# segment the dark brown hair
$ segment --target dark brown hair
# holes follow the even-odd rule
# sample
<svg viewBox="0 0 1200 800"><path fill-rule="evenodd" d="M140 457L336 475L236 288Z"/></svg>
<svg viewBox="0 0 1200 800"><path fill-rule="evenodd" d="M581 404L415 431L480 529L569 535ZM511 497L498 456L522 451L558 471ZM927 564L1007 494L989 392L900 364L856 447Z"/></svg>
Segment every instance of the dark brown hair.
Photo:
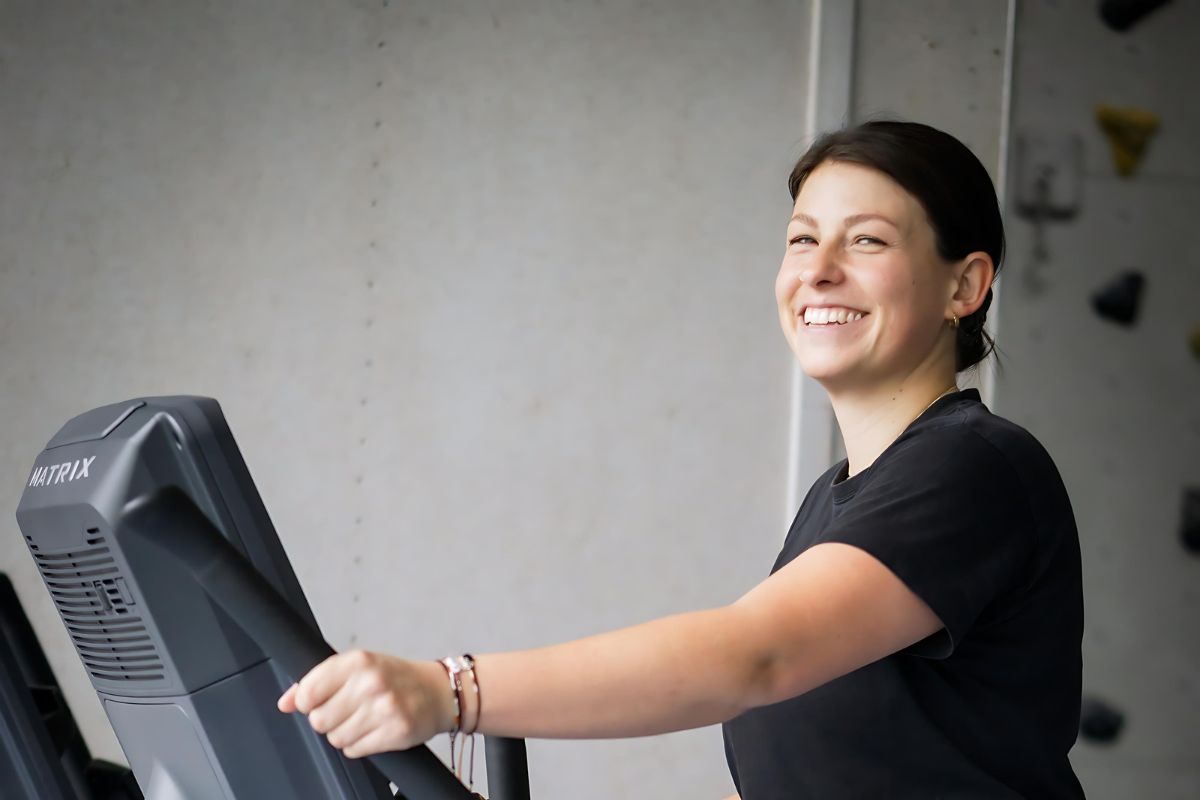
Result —
<svg viewBox="0 0 1200 800"><path fill-rule="evenodd" d="M787 184L794 203L804 179L821 164L828 161L852 163L884 172L921 203L932 225L939 255L946 261L958 260L977 250L990 254L998 276L1006 245L1000 208L991 178L978 158L958 139L930 126L912 122L876 120L824 134L815 141L794 166ZM974 313L960 319L956 343L956 373L975 366L995 350L995 340L982 328L994 295L990 286L984 302Z"/></svg>

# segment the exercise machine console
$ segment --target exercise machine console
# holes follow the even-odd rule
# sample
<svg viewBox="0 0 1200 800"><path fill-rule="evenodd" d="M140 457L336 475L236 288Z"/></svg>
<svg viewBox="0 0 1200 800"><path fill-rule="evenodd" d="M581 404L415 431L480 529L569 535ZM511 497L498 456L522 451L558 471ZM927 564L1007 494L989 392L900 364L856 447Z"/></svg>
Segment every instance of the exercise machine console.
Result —
<svg viewBox="0 0 1200 800"><path fill-rule="evenodd" d="M143 792L152 800L259 800L268 796L304 800L375 800L393 797L389 781L409 800L461 800L472 796L427 746L348 760L310 727L303 716L279 714L274 702L291 683L334 652L324 640L216 399L193 396L142 397L90 410L66 422L37 457L16 511L25 541ZM484 737L489 789L492 800L528 800L528 775L523 740Z"/></svg>

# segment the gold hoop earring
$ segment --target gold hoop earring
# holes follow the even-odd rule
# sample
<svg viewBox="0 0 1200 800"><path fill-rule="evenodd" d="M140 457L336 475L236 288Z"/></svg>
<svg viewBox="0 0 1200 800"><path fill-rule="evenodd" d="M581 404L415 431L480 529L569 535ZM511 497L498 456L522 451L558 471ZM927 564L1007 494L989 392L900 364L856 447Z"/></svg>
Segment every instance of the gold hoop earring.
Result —
<svg viewBox="0 0 1200 800"><path fill-rule="evenodd" d="M959 319L956 314L952 313L953 319L950 326L954 329L957 329L959 326Z"/></svg>

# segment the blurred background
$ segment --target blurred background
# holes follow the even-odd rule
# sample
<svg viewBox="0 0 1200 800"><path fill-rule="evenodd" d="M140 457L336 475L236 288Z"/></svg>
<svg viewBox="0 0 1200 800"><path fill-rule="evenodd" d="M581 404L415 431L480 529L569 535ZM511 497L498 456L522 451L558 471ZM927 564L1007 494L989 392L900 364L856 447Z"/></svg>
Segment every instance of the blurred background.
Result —
<svg viewBox="0 0 1200 800"><path fill-rule="evenodd" d="M993 411L1029 429L1054 456L1075 506L1085 567L1085 730L1071 757L1090 798L1200 797L1200 560L1200 238L1198 4L1075 0L595 0L270 0L227 2L0 0L0 520L0 569L11 577L94 754L125 759L12 518L35 456L66 419L93 407L147 394L200 394L218 398L325 635L336 648L363 647L415 658L538 646L734 600L767 574L805 490L842 453L824 392L798 372L778 326L772 289L791 209L785 179L814 132L875 117L913 118L950 131L972 147L998 182L1010 243L988 324L1002 357L959 383L980 388ZM530 741L534 797L719 797L732 791L717 727L621 742Z"/></svg>

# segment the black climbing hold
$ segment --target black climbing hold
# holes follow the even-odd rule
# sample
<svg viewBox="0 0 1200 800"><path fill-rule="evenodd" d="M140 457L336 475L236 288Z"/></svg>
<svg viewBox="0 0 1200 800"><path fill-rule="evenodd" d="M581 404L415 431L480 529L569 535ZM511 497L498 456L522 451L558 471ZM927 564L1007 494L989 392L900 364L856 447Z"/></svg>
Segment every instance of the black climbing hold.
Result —
<svg viewBox="0 0 1200 800"><path fill-rule="evenodd" d="M1127 271L1092 296L1092 303L1095 310L1102 317L1124 325L1132 325L1136 320L1141 292L1146 280L1140 272Z"/></svg>
<svg viewBox="0 0 1200 800"><path fill-rule="evenodd" d="M1086 696L1082 699L1080 725L1080 736L1090 741L1098 743L1111 743L1117 738L1124 724L1124 715L1104 701L1092 696Z"/></svg>
<svg viewBox="0 0 1200 800"><path fill-rule="evenodd" d="M1171 0L1103 0L1100 4L1100 14L1105 23L1114 30L1123 32L1128 30L1143 18Z"/></svg>
<svg viewBox="0 0 1200 800"><path fill-rule="evenodd" d="M1182 542L1185 549L1192 554L1200 554L1200 487L1188 487L1184 490L1181 526L1180 533Z"/></svg>

